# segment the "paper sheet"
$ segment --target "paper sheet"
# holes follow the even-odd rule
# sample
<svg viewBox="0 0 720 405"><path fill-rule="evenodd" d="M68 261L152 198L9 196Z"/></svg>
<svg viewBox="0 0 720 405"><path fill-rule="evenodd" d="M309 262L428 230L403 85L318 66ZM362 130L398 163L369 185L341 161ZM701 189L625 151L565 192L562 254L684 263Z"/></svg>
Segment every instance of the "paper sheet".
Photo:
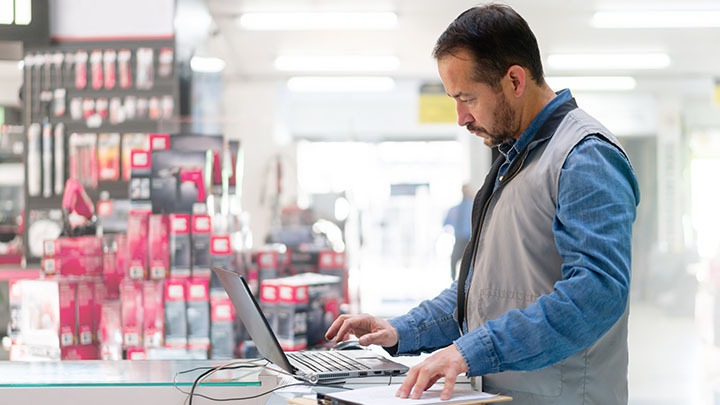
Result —
<svg viewBox="0 0 720 405"><path fill-rule="evenodd" d="M366 388L329 394L330 397L346 401L364 404L383 405L406 404L412 405L435 404L440 403L444 404L463 403L474 401L478 401L495 398L495 395L468 389L455 389L451 398L447 401L443 401L439 398L444 385L435 384L423 393L420 399L416 400L409 398L405 399L394 396L399 386L385 386Z"/></svg>

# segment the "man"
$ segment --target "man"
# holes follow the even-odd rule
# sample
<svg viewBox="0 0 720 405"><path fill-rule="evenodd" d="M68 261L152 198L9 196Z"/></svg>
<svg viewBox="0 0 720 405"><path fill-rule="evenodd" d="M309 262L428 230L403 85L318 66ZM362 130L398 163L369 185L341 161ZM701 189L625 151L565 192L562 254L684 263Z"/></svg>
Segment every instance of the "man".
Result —
<svg viewBox="0 0 720 405"><path fill-rule="evenodd" d="M466 184L462 186L462 201L450 209L447 214L444 223L445 226L450 225L453 229L455 240L451 256L451 280L456 280L456 268L462 257L463 252L470 239L472 232L470 219L472 210L473 194L469 185Z"/></svg>
<svg viewBox="0 0 720 405"><path fill-rule="evenodd" d="M526 22L510 6L490 5L469 9L458 17L439 38L433 52L446 92L456 100L458 123L500 151L473 203L473 235L464 254L458 281L434 299L422 303L407 314L387 321L367 315L341 316L329 327L326 337L341 340L349 333L357 335L362 345L379 344L392 354L437 351L410 371L396 395L415 398L441 377L446 378L441 398L449 399L458 373L483 377L483 390L512 396L515 404L615 404L627 402L627 308L630 274L631 232L639 196L636 178L620 144L610 131L578 108L568 89L555 93L545 84L537 42Z"/></svg>

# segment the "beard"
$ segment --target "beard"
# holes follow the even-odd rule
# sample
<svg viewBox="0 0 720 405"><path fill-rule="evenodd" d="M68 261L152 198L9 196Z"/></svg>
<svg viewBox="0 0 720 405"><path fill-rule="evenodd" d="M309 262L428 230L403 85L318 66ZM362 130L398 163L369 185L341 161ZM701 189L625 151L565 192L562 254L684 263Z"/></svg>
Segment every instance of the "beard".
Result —
<svg viewBox="0 0 720 405"><path fill-rule="evenodd" d="M474 125L474 123L467 123L466 128L477 135L484 134L485 144L490 147L498 146L514 138L520 128L520 124L517 119L517 113L510 105L502 93L498 92L498 100L495 111L493 113L493 117L494 125L489 129Z"/></svg>

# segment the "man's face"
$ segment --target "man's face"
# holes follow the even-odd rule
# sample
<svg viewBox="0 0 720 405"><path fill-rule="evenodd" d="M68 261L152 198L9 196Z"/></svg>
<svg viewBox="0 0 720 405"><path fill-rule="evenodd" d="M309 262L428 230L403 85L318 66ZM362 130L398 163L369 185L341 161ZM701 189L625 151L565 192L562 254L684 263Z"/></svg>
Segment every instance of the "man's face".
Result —
<svg viewBox="0 0 720 405"><path fill-rule="evenodd" d="M472 133L483 138L486 146L493 147L499 145L519 135L520 125L517 112L510 103L502 89L497 90L486 84L478 82L472 79L472 74L475 67L471 56L466 50L459 50L453 55L446 55L438 60L438 70L447 94L455 100L459 126L464 126Z"/></svg>

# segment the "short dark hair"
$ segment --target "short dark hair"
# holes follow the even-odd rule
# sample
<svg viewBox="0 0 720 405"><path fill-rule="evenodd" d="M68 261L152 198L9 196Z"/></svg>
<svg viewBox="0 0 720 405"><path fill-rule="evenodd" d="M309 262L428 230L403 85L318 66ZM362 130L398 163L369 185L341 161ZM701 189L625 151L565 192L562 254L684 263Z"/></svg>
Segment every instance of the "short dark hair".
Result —
<svg viewBox="0 0 720 405"><path fill-rule="evenodd" d="M472 79L497 89L501 79L511 65L518 65L529 70L534 81L540 86L545 80L537 40L526 22L517 12L507 5L489 4L471 8L459 15L439 37L433 51L433 56L436 60L460 50L467 50L474 57L475 71Z"/></svg>

